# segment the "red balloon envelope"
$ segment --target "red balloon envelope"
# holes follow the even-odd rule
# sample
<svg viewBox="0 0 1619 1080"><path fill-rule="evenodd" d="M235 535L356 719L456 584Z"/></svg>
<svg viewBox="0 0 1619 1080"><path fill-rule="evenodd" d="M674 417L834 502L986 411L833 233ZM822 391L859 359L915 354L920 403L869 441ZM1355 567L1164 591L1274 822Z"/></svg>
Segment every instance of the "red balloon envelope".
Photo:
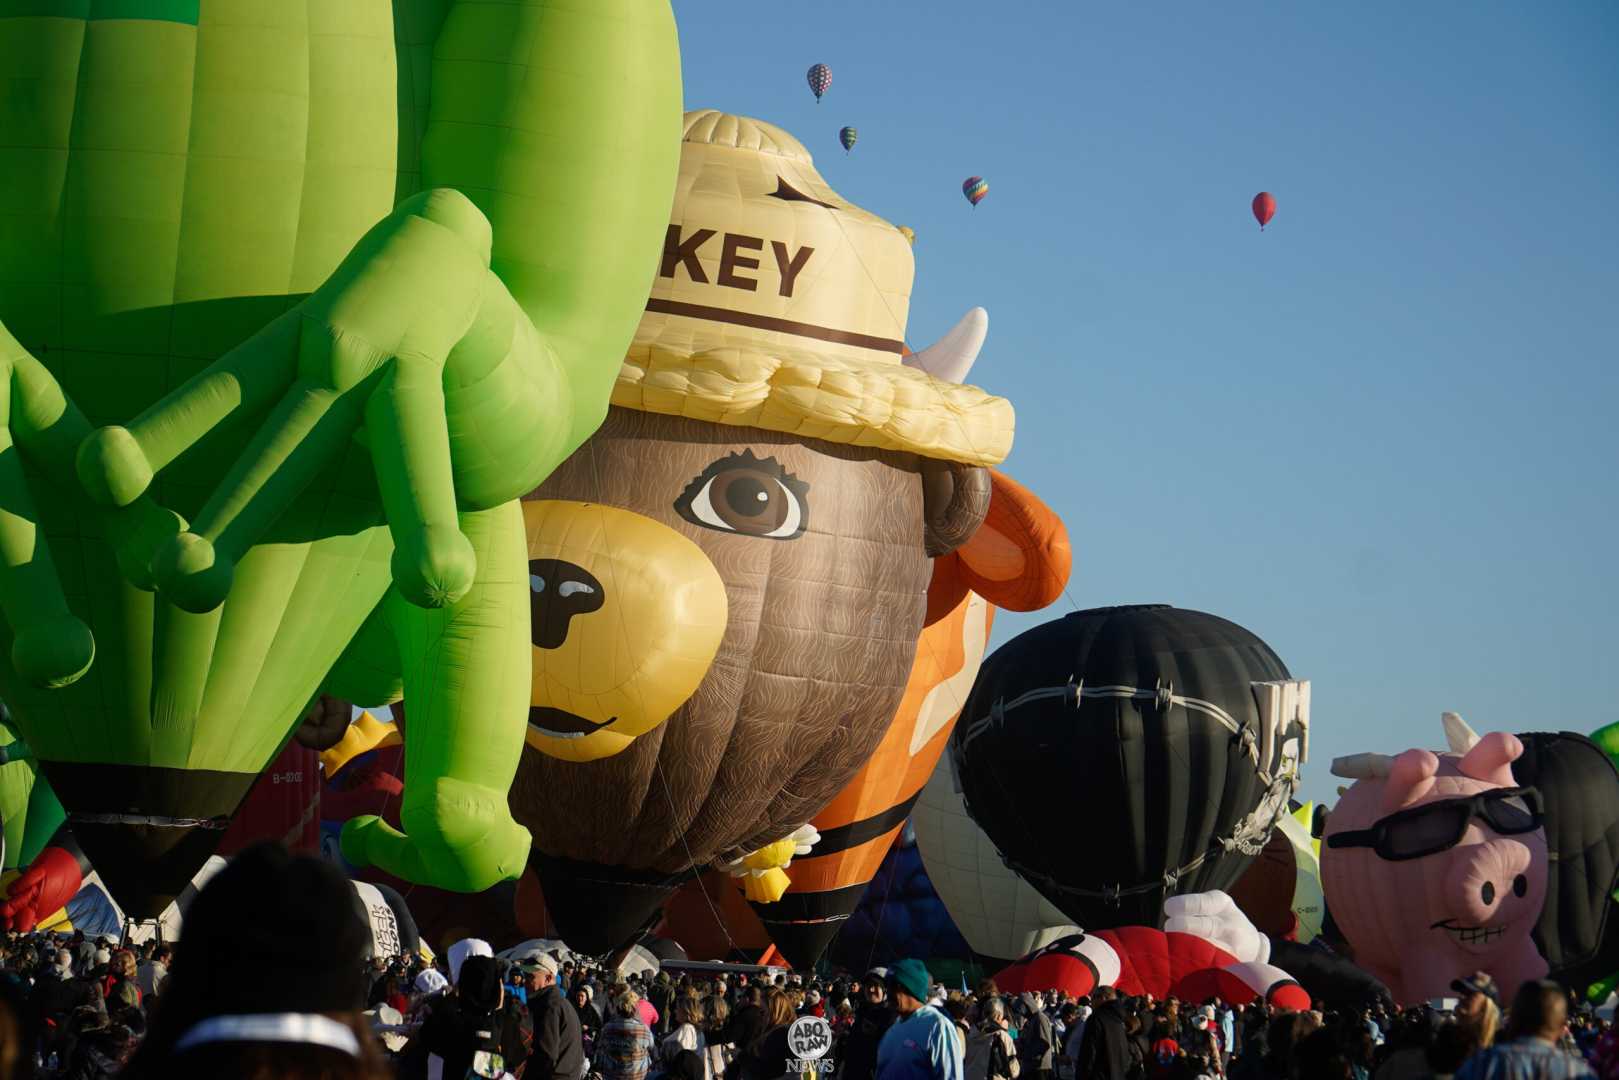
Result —
<svg viewBox="0 0 1619 1080"><path fill-rule="evenodd" d="M1012 993L1056 989L1081 998L1100 986L1112 986L1125 995L1151 994L1159 1000L1172 995L1187 1001L1202 1002L1214 996L1238 1006L1257 1000L1289 1010L1310 1009L1311 998L1286 972L1260 961L1241 962L1212 941L1193 934L1133 926L1063 937L1005 968L993 978L1000 990Z"/></svg>
<svg viewBox="0 0 1619 1080"><path fill-rule="evenodd" d="M320 849L321 796L324 782L318 753L302 746L294 740L288 742L280 754L258 779L221 840L217 854L228 857L259 841L273 840L297 852L318 853Z"/></svg>
<svg viewBox="0 0 1619 1080"><path fill-rule="evenodd" d="M1262 191L1254 197L1252 204L1252 211L1262 230L1268 224L1274 215L1276 208L1275 198L1270 193Z"/></svg>

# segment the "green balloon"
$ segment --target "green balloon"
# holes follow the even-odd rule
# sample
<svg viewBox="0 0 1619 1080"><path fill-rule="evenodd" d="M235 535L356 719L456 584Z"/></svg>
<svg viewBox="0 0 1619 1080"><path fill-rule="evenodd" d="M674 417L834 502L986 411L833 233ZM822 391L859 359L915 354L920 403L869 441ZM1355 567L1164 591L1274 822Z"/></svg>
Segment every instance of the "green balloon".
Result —
<svg viewBox="0 0 1619 1080"><path fill-rule="evenodd" d="M22 741L10 720L0 712L0 821L4 837L3 852L0 856L0 872L26 866L37 856L64 820L65 813L48 784L38 776L37 765L28 746Z"/></svg>
<svg viewBox="0 0 1619 1080"><path fill-rule="evenodd" d="M505 807L522 744L530 685L527 555L517 497L533 489L599 425L657 267L678 164L682 85L669 0L354 0L310 5L254 0L0 0L0 373L0 687L89 858L127 912L155 916L213 850L224 824L320 691L373 704L409 691L406 758L412 782L398 831L374 819L350 823L344 854L415 881L471 892L522 872L530 840Z"/></svg>

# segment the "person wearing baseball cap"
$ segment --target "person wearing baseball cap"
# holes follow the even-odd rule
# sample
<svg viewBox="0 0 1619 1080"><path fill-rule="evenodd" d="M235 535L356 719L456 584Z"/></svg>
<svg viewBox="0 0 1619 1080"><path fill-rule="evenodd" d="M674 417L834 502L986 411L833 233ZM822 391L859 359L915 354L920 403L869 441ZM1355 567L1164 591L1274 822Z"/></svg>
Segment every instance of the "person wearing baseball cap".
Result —
<svg viewBox="0 0 1619 1080"><path fill-rule="evenodd" d="M931 980L928 970L920 960L909 958L897 962L887 973L887 982L898 1020L881 1039L877 1056L876 1080L962 1080L964 1073L964 1046L952 1020L935 1007L927 1004Z"/></svg>
<svg viewBox="0 0 1619 1080"><path fill-rule="evenodd" d="M1477 997L1481 996L1487 998L1499 1008L1501 1004L1499 989L1493 978L1486 972L1476 971L1472 975L1454 980L1449 987L1459 995L1458 1012L1471 1012L1477 1005Z"/></svg>
<svg viewBox="0 0 1619 1080"><path fill-rule="evenodd" d="M518 962L517 967L523 976L533 1028L533 1045L524 1080L577 1080L584 1075L586 1063L578 1013L556 984L557 963L549 954L539 953Z"/></svg>

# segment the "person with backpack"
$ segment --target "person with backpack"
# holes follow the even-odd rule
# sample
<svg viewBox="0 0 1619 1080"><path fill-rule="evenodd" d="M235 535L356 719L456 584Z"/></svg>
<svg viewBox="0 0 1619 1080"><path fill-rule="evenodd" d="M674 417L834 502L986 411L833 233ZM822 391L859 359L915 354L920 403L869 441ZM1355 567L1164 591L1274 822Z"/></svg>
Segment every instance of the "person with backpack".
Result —
<svg viewBox="0 0 1619 1080"><path fill-rule="evenodd" d="M505 996L496 959L475 954L463 960L454 992L430 1012L417 1036L429 1053L442 1059L441 1076L446 1080L513 1076L525 1066L532 1040L532 1025L526 1008Z"/></svg>
<svg viewBox="0 0 1619 1080"><path fill-rule="evenodd" d="M1015 1047L1008 1031L1008 1021L1004 1004L1000 998L989 998L982 1005L982 1016L978 1024L970 1033L966 1041L964 1073L966 1080L1019 1080L1022 1071Z"/></svg>

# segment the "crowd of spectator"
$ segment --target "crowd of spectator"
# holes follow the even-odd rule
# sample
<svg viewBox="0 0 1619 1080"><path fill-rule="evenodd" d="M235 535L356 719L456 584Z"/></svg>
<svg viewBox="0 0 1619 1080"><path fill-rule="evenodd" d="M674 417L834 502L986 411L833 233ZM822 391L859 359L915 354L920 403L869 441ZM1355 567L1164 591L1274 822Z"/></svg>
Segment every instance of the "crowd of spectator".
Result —
<svg viewBox="0 0 1619 1080"><path fill-rule="evenodd" d="M9 935L0 946L0 1080L231 1077L259 1080L465 1080L476 1077L546 1080L1385 1080L1560 1080L1583 1077L1619 1080L1619 1034L1552 982L1528 982L1507 1002L1483 973L1456 982L1454 1004L1395 1009L1385 1003L1293 1013L1255 1002L1241 1006L1124 996L1107 987L1080 998L1054 991L1008 995L987 981L973 991L943 988L915 958L865 973L822 976L739 970L627 974L563 954L536 952L503 961L480 939L458 941L432 965L419 956L373 958L371 934L341 873L327 864L264 844L237 857L197 896L177 947L155 942L126 946L80 933Z"/></svg>

